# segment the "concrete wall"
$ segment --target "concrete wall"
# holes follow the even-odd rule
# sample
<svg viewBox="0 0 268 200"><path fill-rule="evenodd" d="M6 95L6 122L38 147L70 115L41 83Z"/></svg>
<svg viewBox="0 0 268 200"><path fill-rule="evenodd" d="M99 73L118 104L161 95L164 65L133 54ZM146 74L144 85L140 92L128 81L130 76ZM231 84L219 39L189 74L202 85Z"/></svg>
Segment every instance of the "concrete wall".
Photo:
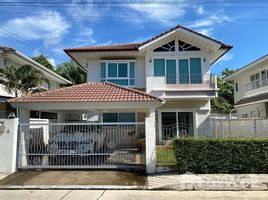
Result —
<svg viewBox="0 0 268 200"><path fill-rule="evenodd" d="M17 141L18 123L18 119L0 119L0 169L0 173L11 173L16 171L16 167L17 147Z"/></svg>

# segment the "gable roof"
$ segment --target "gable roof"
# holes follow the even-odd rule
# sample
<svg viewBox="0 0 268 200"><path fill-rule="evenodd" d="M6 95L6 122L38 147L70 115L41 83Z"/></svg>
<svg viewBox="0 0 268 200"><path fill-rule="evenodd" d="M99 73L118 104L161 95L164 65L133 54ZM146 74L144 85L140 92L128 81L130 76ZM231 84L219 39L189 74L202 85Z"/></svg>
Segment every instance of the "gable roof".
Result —
<svg viewBox="0 0 268 200"><path fill-rule="evenodd" d="M249 68L253 67L258 64L264 61L268 61L268 54L265 55L252 62L241 68L237 70L233 73L230 75L225 77L224 80L233 80L235 76L236 76L246 70L251 69Z"/></svg>
<svg viewBox="0 0 268 200"><path fill-rule="evenodd" d="M107 45L93 46L88 46L72 48L67 48L63 50L68 54L68 52L78 52L87 51L91 52L98 51L138 51L140 47L141 47L162 37L170 33L175 30L180 28L191 32L207 39L217 43L220 44L222 49L230 49L233 47L230 45L224 44L219 41L192 30L187 28L180 25L178 25L174 27L164 32L163 32L148 40L140 43L136 43L118 44Z"/></svg>
<svg viewBox="0 0 268 200"><path fill-rule="evenodd" d="M111 83L105 82L97 83L89 82L87 83L81 84L45 92L41 92L30 95L23 96L15 98L8 100L9 103L66 103L85 102L83 103L98 102L153 102L157 101L161 102L164 101L160 98L135 89L127 88Z"/></svg>

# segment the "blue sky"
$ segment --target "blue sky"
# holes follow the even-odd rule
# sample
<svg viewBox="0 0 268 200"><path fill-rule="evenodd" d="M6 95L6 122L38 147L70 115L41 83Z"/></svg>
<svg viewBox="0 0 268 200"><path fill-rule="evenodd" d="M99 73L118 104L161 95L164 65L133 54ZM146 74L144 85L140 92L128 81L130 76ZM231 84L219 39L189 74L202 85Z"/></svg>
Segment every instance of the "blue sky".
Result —
<svg viewBox="0 0 268 200"><path fill-rule="evenodd" d="M140 42L150 38L170 28L179 24L200 32L223 42L234 46L235 47L213 67L213 72L218 74L226 67L233 69L239 68L252 61L268 53L268 2L263 1L243 1L203 0L199 1L195 0L143 1L136 0L122 1L116 0L110 1L106 0L100 1L89 0L85 1L74 0L58 1L39 1L33 0L26 3L22 3L18 0L10 0L0 2L0 45L12 47L31 57L41 53L47 55L53 64L60 64L70 58L63 52L63 48L90 45L100 45L116 43L123 43Z"/></svg>

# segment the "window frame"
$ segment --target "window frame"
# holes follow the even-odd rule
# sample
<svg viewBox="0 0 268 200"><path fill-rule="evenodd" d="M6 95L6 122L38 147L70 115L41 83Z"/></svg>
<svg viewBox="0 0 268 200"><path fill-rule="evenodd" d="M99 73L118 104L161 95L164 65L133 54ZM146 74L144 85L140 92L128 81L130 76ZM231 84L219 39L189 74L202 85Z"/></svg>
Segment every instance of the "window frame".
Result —
<svg viewBox="0 0 268 200"><path fill-rule="evenodd" d="M126 85L115 83L121 86L134 87L135 87L136 83L135 74L135 61L128 61L124 60L120 61L114 60L116 61L111 60L107 61L101 60L101 67L103 62L104 66L105 66L105 77L102 77L102 73L100 77L101 82L112 82L108 80L113 80L117 81L118 80L127 81L127 83ZM119 65L121 64L126 64L127 66L127 76L125 77L120 77L119 74ZM116 64L116 77L109 77L109 64ZM133 71L134 71L133 77L131 77L131 63L134 63L133 67ZM134 84L130 84L133 82L134 80Z"/></svg>

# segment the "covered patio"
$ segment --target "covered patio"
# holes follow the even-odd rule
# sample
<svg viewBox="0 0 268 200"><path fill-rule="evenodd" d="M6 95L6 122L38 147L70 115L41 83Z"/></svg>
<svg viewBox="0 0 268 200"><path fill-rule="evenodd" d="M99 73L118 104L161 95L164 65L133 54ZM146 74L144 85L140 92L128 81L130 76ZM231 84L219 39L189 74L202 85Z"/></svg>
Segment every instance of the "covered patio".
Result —
<svg viewBox="0 0 268 200"><path fill-rule="evenodd" d="M122 168L146 166L147 173L155 173L156 151L155 153L156 143L155 112L156 108L162 104L163 100L159 98L137 90L123 87L110 83L87 83L36 94L14 98L9 101L14 108L19 108L19 120L20 124L19 131L18 162L18 167L23 168ZM36 122L30 124L30 110L57 113L57 123L52 122L42 123ZM135 117L131 117L130 113L135 113ZM110 116L116 116L115 113L119 113L117 118ZM70 115L73 120L75 121L70 120Z"/></svg>

